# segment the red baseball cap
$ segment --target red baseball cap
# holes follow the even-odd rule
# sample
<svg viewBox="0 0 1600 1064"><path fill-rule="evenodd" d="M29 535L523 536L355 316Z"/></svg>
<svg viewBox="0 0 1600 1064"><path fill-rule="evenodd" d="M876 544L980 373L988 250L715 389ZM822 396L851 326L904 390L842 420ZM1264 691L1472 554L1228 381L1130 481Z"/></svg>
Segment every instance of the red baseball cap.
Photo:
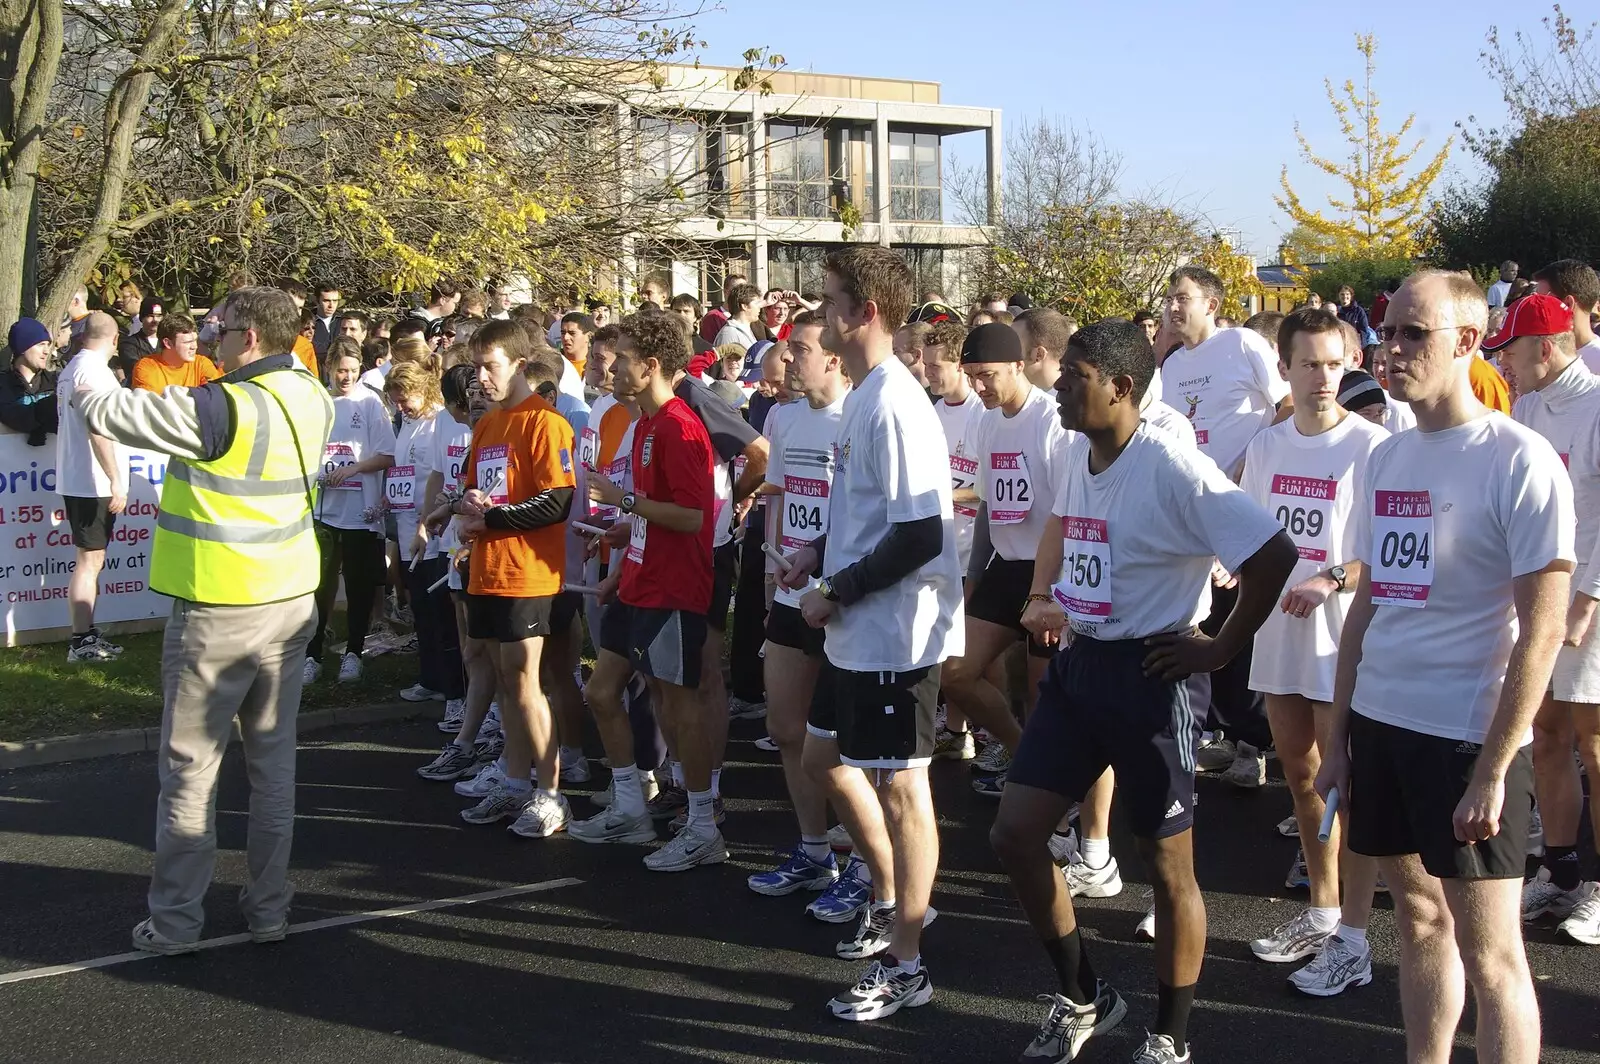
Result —
<svg viewBox="0 0 1600 1064"><path fill-rule="evenodd" d="M1572 325L1572 312L1562 301L1549 294L1534 293L1520 298L1509 307L1505 321L1497 332L1482 343L1483 350L1492 352L1500 350L1516 339L1528 336L1550 336L1570 332Z"/></svg>

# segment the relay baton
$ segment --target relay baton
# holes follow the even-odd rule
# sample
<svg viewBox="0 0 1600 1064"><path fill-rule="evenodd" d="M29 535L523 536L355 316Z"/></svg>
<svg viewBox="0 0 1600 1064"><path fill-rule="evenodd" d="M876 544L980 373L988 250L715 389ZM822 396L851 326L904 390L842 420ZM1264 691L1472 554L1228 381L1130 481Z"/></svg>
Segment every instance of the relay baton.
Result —
<svg viewBox="0 0 1600 1064"><path fill-rule="evenodd" d="M778 564L783 573L787 574L792 567L792 562L778 549L769 542L765 542L762 550Z"/></svg>
<svg viewBox="0 0 1600 1064"><path fill-rule="evenodd" d="M1340 793L1338 787L1331 787L1326 798L1325 811L1318 832L1318 841L1324 843L1328 842L1340 802Z"/></svg>

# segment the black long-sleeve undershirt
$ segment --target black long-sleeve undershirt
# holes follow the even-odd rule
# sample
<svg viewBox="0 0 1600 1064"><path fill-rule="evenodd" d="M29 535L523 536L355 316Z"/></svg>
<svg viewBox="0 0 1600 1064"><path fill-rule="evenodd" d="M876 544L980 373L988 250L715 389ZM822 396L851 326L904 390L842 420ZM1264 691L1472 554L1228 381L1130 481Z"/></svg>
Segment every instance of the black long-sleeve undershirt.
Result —
<svg viewBox="0 0 1600 1064"><path fill-rule="evenodd" d="M830 577L832 586L841 604L848 606L875 592L889 588L937 557L943 548L944 522L941 516L936 515L912 521L890 524L888 532L869 554ZM826 536L814 542L820 558L826 553Z"/></svg>
<svg viewBox="0 0 1600 1064"><path fill-rule="evenodd" d="M543 491L520 503L495 506L484 512L483 517L486 528L499 530L530 531L566 521L575 489L567 486Z"/></svg>

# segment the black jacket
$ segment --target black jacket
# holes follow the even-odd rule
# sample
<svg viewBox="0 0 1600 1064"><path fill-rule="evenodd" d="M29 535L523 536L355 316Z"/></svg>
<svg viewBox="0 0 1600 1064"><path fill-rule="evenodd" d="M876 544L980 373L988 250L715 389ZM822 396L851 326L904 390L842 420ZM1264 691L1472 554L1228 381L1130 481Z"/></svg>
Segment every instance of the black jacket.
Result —
<svg viewBox="0 0 1600 1064"><path fill-rule="evenodd" d="M122 370L124 386L130 387L135 364L144 357L157 353L160 347L151 347L147 339L140 333L124 336L119 342L114 364Z"/></svg>
<svg viewBox="0 0 1600 1064"><path fill-rule="evenodd" d="M29 446L43 446L49 434L56 431L58 422L56 394L57 372L47 370L36 374L30 383L13 367L8 367L0 376L0 423L15 431L26 434Z"/></svg>

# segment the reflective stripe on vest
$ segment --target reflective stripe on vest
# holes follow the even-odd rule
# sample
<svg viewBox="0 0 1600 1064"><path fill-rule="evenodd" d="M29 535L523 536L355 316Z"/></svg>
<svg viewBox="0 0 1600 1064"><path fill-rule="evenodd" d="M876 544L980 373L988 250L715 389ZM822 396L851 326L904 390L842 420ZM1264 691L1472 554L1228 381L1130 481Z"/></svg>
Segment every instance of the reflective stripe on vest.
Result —
<svg viewBox="0 0 1600 1064"><path fill-rule="evenodd" d="M299 368L272 372L239 383L217 382L229 399L234 419L234 435L225 454L206 462L173 457L164 481L151 568L151 589L178 598L213 604L242 605L278 601L310 593L317 587L320 563L307 487L314 479L332 421L332 403L320 382Z"/></svg>

